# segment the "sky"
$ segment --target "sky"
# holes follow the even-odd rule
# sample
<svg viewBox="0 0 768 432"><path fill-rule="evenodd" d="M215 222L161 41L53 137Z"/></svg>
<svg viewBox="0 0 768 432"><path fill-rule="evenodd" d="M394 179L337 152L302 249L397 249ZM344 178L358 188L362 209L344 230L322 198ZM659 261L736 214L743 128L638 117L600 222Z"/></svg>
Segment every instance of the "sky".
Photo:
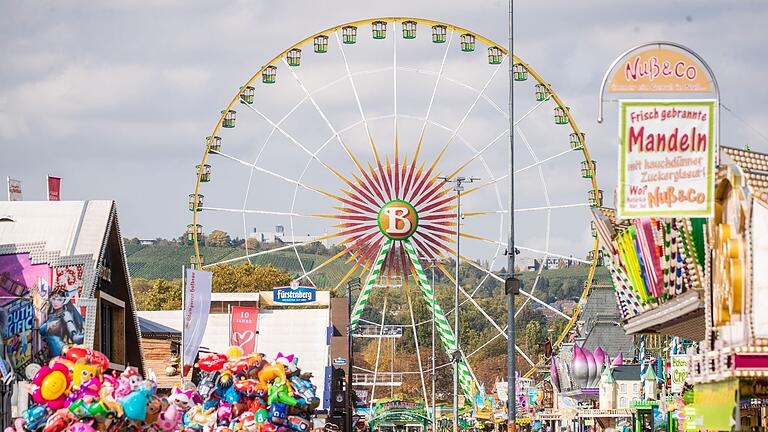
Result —
<svg viewBox="0 0 768 432"><path fill-rule="evenodd" d="M124 237L179 237L191 219L186 197L194 189L194 167L202 157L203 141L238 88L268 60L302 38L344 22L380 16L413 16L449 22L507 44L507 2L498 1L391 1L381 2L129 0L121 1L5 1L0 3L0 139L4 152L0 162L0 175L22 180L25 201L45 199L45 174L62 176L62 199L116 199ZM569 106L581 129L586 132L591 155L598 161L598 181L609 206L615 183L617 138L616 104L606 104L607 118L601 126L595 122L600 81L611 60L634 45L652 40L671 40L697 51L713 68L722 90L721 143L768 153L768 91L762 84L768 64L764 23L768 20L768 3L761 1L650 0L639 3L611 0L554 1L515 1L515 52L548 80ZM213 163L214 182L206 192L209 206L284 211L309 212L324 211L332 206L269 178L256 182L240 163L219 160ZM413 69L399 71L398 110L415 118L399 124L404 148L413 143L434 77L425 71L439 69L442 51L428 46L428 29L420 29L423 40L408 48L400 38L401 66ZM391 65L392 45L375 45L362 30L358 48L346 47L369 118L391 114L391 72L361 72ZM586 187L578 175L578 159L569 155L568 167L556 165L540 173L533 169L521 177L519 207L542 203L541 175L546 178L552 205L585 202ZM550 249L573 255L589 248L588 220L584 208L553 218ZM258 92L256 108L276 120L304 96L282 64L279 86ZM505 121L482 99L461 129L461 137L477 149L497 136ZM250 162L270 130L242 105L238 112L243 131L225 142L225 149ZM263 165L293 179L308 160L279 132L265 147ZM316 95L328 116L339 128L359 120L358 108L346 82ZM345 66L332 39L326 64L306 53L299 73L306 86L314 89L328 83ZM435 100L435 118L454 128L476 94L446 83ZM329 135L317 112L305 102L284 127L316 150ZM549 108L522 128L540 158L555 154L554 140L567 140L552 124ZM224 214L210 217L205 227L221 227L240 237L245 230L270 231L278 219ZM483 60L483 69L451 52L452 77L465 78L480 89L492 71ZM485 163L473 162L471 172L487 181L505 170L503 151L490 149ZM499 216L465 223L468 230L495 239L504 239L505 217ZM545 246L540 215L521 215L517 225L522 239ZM478 195L467 204L473 211L505 209L504 185L499 194ZM506 108L505 72L502 68L487 89L489 99ZM302 174L307 182L333 189L333 180L314 163ZM329 145L320 155L349 173L349 162L338 146ZM344 136L356 152L367 152L367 139L359 125ZM369 120L379 142L392 142L389 119ZM297 234L322 234L327 228L311 223L297 228ZM445 163L459 163L467 157L456 143ZM521 164L532 163L520 136L515 143ZM451 138L431 124L429 137L435 142ZM516 102L516 118L533 105ZM481 246L468 246L477 257L485 256ZM250 177L253 183L248 200L243 198Z"/></svg>

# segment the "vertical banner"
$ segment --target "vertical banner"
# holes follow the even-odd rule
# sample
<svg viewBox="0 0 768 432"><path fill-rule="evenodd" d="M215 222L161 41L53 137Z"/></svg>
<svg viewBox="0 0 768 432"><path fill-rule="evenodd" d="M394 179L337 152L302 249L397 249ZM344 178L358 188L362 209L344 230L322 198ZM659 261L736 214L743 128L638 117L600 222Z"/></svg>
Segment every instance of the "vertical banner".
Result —
<svg viewBox="0 0 768 432"><path fill-rule="evenodd" d="M253 353L255 349L256 336L258 332L258 326L257 321L259 308L254 307L232 306L230 318L230 346L238 346L243 349L245 355Z"/></svg>
<svg viewBox="0 0 768 432"><path fill-rule="evenodd" d="M61 179L58 177L54 177L49 175L47 178L48 196L48 201L60 201L60 185Z"/></svg>
<svg viewBox="0 0 768 432"><path fill-rule="evenodd" d="M183 322L184 330L182 343L183 347L183 376L187 373L190 367L194 364L207 324L210 307L212 282L212 273L200 270L186 269L186 281L184 289L184 299Z"/></svg>
<svg viewBox="0 0 768 432"><path fill-rule="evenodd" d="M712 217L714 210L714 184L716 147L715 114L716 102L712 100L642 100L638 101L620 100L620 136L618 202L618 216L622 218L641 217Z"/></svg>
<svg viewBox="0 0 768 432"><path fill-rule="evenodd" d="M8 189L8 201L23 201L22 194L21 180L14 179L7 177Z"/></svg>

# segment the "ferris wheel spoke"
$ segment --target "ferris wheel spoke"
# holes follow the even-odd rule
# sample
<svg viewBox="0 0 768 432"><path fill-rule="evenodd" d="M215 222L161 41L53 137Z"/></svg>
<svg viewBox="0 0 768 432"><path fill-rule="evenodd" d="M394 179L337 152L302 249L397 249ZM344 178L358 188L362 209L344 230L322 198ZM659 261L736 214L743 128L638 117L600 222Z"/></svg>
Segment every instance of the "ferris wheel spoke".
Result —
<svg viewBox="0 0 768 432"><path fill-rule="evenodd" d="M343 140L339 131L332 124L325 113L312 95L313 92L310 92L293 68L288 65L287 60L283 58L285 65L306 95L305 98L309 100L315 109L332 133L342 148L347 155L363 175L367 175L365 171L357 158ZM364 196L371 201L371 204L375 205L384 204L382 203L376 203L370 195L365 194ZM352 182L347 181L346 183L353 188L356 187ZM350 75L348 78L352 79Z"/></svg>
<svg viewBox="0 0 768 432"><path fill-rule="evenodd" d="M413 310L412 301L410 292L406 287L406 292L408 303L411 322L413 330L413 335L415 344L416 352L416 357L419 368L420 379L424 398L425 402L428 400L424 376L423 366L421 360L420 349L418 337Z"/></svg>
<svg viewBox="0 0 768 432"><path fill-rule="evenodd" d="M515 170L514 174L518 174L531 168L537 167L550 161L558 158L562 156L574 152L570 149L566 150L556 154L547 158L540 160L538 160L531 164L516 170Z"/></svg>
<svg viewBox="0 0 768 432"><path fill-rule="evenodd" d="M555 253L554 252L531 248L520 245L515 245L516 248L530 252L535 253L542 255L547 255L558 258L574 261L585 264L591 264L591 261L586 260L582 259Z"/></svg>
<svg viewBox="0 0 768 432"><path fill-rule="evenodd" d="M505 129L481 149L473 154L467 161L463 163L446 177L450 179L454 177L462 171L468 165L479 157L488 149L500 139L503 137L508 136L509 129Z"/></svg>
<svg viewBox="0 0 768 432"><path fill-rule="evenodd" d="M316 152L311 152L307 147L302 144L280 126L251 104L245 104L245 106L255 112L274 128L278 130L279 132L300 149L321 165L346 183L350 182L343 175L319 158Z"/></svg>
<svg viewBox="0 0 768 432"><path fill-rule="evenodd" d="M382 317L380 327L380 333L377 339L377 352L375 362L374 376L373 381L371 393L371 406L368 408L372 409L374 397L379 366L380 355L381 349L381 343L383 339L384 327L385 322L387 305L388 295L388 289L384 296L384 302L381 315Z"/></svg>
<svg viewBox="0 0 768 432"><path fill-rule="evenodd" d="M520 293L541 305L566 319L571 319L571 317L565 314L561 311L551 306L545 302L537 298L527 291L521 289ZM462 256L461 259L469 264L473 267L487 274L492 278L504 284L505 280L503 278L489 270L472 260Z"/></svg>
<svg viewBox="0 0 768 432"><path fill-rule="evenodd" d="M490 77L486 82L475 99L465 113L449 139L440 151L428 170L425 178L430 176L437 164L441 160L447 149L453 141L466 120L474 109L480 99L485 92L497 73L500 69L503 63L502 61L494 70Z"/></svg>
<svg viewBox="0 0 768 432"><path fill-rule="evenodd" d="M227 208L209 207L206 206L198 208L202 211L212 211L232 213L253 214L281 216L303 217L310 218L319 218L320 216L308 214L302 214L291 212L285 212L262 210L243 209L237 208Z"/></svg>
<svg viewBox="0 0 768 432"><path fill-rule="evenodd" d="M413 173L413 169L419 156L423 141L426 129L434 102L436 93L443 74L444 68L446 61L447 55L450 49L455 31L452 29L445 49L443 55L440 67L437 73L437 75L430 99L419 136L416 148L411 165L411 176ZM408 186L406 183L406 190Z"/></svg>
<svg viewBox="0 0 768 432"><path fill-rule="evenodd" d="M297 282L305 278L311 281L309 278L310 275L330 264L339 258L347 252L346 250L342 250L336 254L331 257L327 259L317 266L314 267L308 271L304 271L302 275L293 280Z"/></svg>
<svg viewBox="0 0 768 432"><path fill-rule="evenodd" d="M227 154L218 151L218 155L249 167L255 170L303 188L310 191L324 195L331 198L340 199L337 195L325 191L321 189L310 186L297 180L292 179L267 169L252 163L248 162Z"/></svg>
<svg viewBox="0 0 768 432"><path fill-rule="evenodd" d="M364 127L377 165L382 178L380 180L377 175L375 178L380 187L387 189L387 193L390 194L386 181L379 154L372 136L368 122L365 115L365 112L362 106L357 88L352 74L349 65L343 46L339 37L338 30L334 34L334 35L342 57L349 80L360 115L364 125Z"/></svg>

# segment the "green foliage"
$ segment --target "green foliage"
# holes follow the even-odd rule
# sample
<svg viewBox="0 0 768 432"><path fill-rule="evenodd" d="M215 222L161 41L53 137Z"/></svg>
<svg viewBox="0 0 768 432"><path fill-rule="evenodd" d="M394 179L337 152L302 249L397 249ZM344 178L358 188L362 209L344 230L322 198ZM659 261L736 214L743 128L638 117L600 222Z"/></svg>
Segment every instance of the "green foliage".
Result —
<svg viewBox="0 0 768 432"><path fill-rule="evenodd" d="M160 279L153 281L148 281L144 279L134 279L132 282L137 310L181 310L181 280L177 279L172 281L168 281Z"/></svg>
<svg viewBox="0 0 768 432"><path fill-rule="evenodd" d="M292 279L289 274L270 265L262 266L245 263L237 265L227 265L223 264L214 266L210 269L213 273L213 292L253 292L271 289L276 286L283 286L288 284Z"/></svg>
<svg viewBox="0 0 768 432"><path fill-rule="evenodd" d="M205 242L206 246L221 247L229 247L231 243L231 239L229 235L225 232L221 230L214 230L206 236Z"/></svg>

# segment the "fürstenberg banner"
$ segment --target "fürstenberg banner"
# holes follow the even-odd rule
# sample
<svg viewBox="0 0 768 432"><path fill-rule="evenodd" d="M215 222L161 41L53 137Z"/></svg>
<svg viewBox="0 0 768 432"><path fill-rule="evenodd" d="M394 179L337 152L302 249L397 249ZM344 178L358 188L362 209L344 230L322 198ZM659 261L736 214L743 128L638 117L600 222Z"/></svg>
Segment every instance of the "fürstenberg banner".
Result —
<svg viewBox="0 0 768 432"><path fill-rule="evenodd" d="M621 100L619 104L620 138L618 204L618 216L623 218L638 217L711 217L713 213L716 137L715 100Z"/></svg>
<svg viewBox="0 0 768 432"><path fill-rule="evenodd" d="M187 368L194 364L207 324L211 299L212 273L207 271L186 269L186 280L184 294L183 324L184 328L183 337L183 375L186 375Z"/></svg>

